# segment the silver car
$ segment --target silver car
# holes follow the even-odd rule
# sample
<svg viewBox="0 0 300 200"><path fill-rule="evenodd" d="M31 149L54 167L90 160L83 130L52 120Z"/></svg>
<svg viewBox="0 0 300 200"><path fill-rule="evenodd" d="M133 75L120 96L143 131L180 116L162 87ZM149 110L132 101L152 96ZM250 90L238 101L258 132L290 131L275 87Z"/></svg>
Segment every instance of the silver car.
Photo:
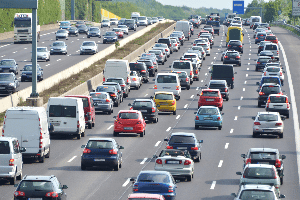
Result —
<svg viewBox="0 0 300 200"><path fill-rule="evenodd" d="M57 54L65 54L66 56L67 52L67 46L65 42L61 41L57 41L55 42L51 45L49 46L51 47L50 50L50 55Z"/></svg>
<svg viewBox="0 0 300 200"><path fill-rule="evenodd" d="M50 61L50 53L47 48L48 47L37 47L37 60L43 60L47 62L48 61ZM31 60L32 62L32 57Z"/></svg>
<svg viewBox="0 0 300 200"><path fill-rule="evenodd" d="M156 43L153 48L153 51L155 49L164 48L166 52L168 58L169 56L170 58L170 54L171 52L167 44L161 43Z"/></svg>
<svg viewBox="0 0 300 200"><path fill-rule="evenodd" d="M137 90L139 89L142 84L142 78L139 74L139 73L135 71L131 71L130 74L130 81L131 79L130 87L132 87L136 89Z"/></svg>
<svg viewBox="0 0 300 200"><path fill-rule="evenodd" d="M210 56L210 45L206 43L197 43L196 46L202 46L205 51L207 56Z"/></svg>
<svg viewBox="0 0 300 200"><path fill-rule="evenodd" d="M94 103L95 111L96 112L106 112L110 115L112 112L113 114L113 105L114 103L110 96L110 94L106 92L90 92L90 96L92 97Z"/></svg>
<svg viewBox="0 0 300 200"><path fill-rule="evenodd" d="M174 51L177 52L178 52L178 46L179 46L176 39L170 39L171 41L171 45L173 53Z"/></svg>
<svg viewBox="0 0 300 200"><path fill-rule="evenodd" d="M94 54L98 53L98 46L95 41L84 41L81 46L80 49L80 55L87 54Z"/></svg>
<svg viewBox="0 0 300 200"><path fill-rule="evenodd" d="M256 116L251 118L254 119L253 128L253 138L254 138L261 134L266 134L277 135L280 137L278 138L283 138L283 130L284 126L283 121L285 118L283 117L281 118L280 114L277 112L258 112L258 114Z"/></svg>
<svg viewBox="0 0 300 200"><path fill-rule="evenodd" d="M101 24L101 28L105 27L109 27L110 29L110 25L111 25L109 20L107 19L103 19L102 23Z"/></svg>
<svg viewBox="0 0 300 200"><path fill-rule="evenodd" d="M69 32L69 31L64 29L60 29L55 33L56 35L56 40L60 39L64 39L68 40Z"/></svg>
<svg viewBox="0 0 300 200"><path fill-rule="evenodd" d="M206 52L202 46L194 46L190 49L195 50L201 51L203 60L205 60L206 56Z"/></svg>
<svg viewBox="0 0 300 200"><path fill-rule="evenodd" d="M121 28L122 32L127 35L128 35L128 27L126 25L122 25L120 24L119 23L118 28Z"/></svg>
<svg viewBox="0 0 300 200"><path fill-rule="evenodd" d="M269 66L267 68L266 66L263 70L262 77L274 76L278 76L280 79L282 85L283 85L284 79L284 75L285 71L283 71L281 67Z"/></svg>
<svg viewBox="0 0 300 200"><path fill-rule="evenodd" d="M279 94L270 94L267 101L265 109L267 110L265 111L278 112L282 115L286 116L286 118L289 118L290 104L289 100L287 95Z"/></svg>

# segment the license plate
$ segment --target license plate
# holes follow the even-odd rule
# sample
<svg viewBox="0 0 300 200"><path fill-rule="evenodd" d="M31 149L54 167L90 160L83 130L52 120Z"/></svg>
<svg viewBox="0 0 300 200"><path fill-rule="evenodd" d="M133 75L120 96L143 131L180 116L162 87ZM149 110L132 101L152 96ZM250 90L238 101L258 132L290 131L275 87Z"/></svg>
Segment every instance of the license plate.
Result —
<svg viewBox="0 0 300 200"><path fill-rule="evenodd" d="M94 161L105 161L105 159L94 159Z"/></svg>
<svg viewBox="0 0 300 200"><path fill-rule="evenodd" d="M179 164L179 161L167 161L167 164Z"/></svg>
<svg viewBox="0 0 300 200"><path fill-rule="evenodd" d="M124 127L124 130L133 130L133 127Z"/></svg>
<svg viewBox="0 0 300 200"><path fill-rule="evenodd" d="M168 103L160 103L160 105L168 105Z"/></svg>
<svg viewBox="0 0 300 200"><path fill-rule="evenodd" d="M230 58L230 60L236 60L234 58Z"/></svg>
<svg viewBox="0 0 300 200"><path fill-rule="evenodd" d="M0 87L0 89L5 89L5 87Z"/></svg>
<svg viewBox="0 0 300 200"><path fill-rule="evenodd" d="M204 117L204 120L212 120L212 117Z"/></svg>
<svg viewBox="0 0 300 200"><path fill-rule="evenodd" d="M177 149L187 149L187 147L177 147Z"/></svg>
<svg viewBox="0 0 300 200"><path fill-rule="evenodd" d="M170 89L172 87L163 87L163 89Z"/></svg>
<svg viewBox="0 0 300 200"><path fill-rule="evenodd" d="M256 164L269 164L269 162L259 162Z"/></svg>
<svg viewBox="0 0 300 200"><path fill-rule="evenodd" d="M206 101L214 101L214 99L206 99Z"/></svg>
<svg viewBox="0 0 300 200"><path fill-rule="evenodd" d="M139 110L142 112L147 112L147 110Z"/></svg>
<svg viewBox="0 0 300 200"><path fill-rule="evenodd" d="M273 132L273 130L263 130L263 132Z"/></svg>
<svg viewBox="0 0 300 200"><path fill-rule="evenodd" d="M41 198L28 198L28 200L44 200Z"/></svg>

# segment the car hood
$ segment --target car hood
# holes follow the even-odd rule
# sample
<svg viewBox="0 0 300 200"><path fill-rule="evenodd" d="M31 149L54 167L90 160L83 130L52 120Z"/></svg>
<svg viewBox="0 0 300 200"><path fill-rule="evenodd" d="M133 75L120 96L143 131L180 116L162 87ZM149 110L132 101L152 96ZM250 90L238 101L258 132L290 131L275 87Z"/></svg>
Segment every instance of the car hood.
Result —
<svg viewBox="0 0 300 200"><path fill-rule="evenodd" d="M47 55L49 53L47 52L37 52L37 54L35 55L40 56Z"/></svg>
<svg viewBox="0 0 300 200"><path fill-rule="evenodd" d="M56 36L67 36L69 34L65 33L56 33Z"/></svg>
<svg viewBox="0 0 300 200"><path fill-rule="evenodd" d="M7 85L11 83L14 83L14 81L1 81L0 79L0 85Z"/></svg>
<svg viewBox="0 0 300 200"><path fill-rule="evenodd" d="M89 33L94 33L95 34L99 33L100 35L100 31L89 31Z"/></svg>
<svg viewBox="0 0 300 200"><path fill-rule="evenodd" d="M93 49L97 47L94 46L81 46L82 49Z"/></svg>
<svg viewBox="0 0 300 200"><path fill-rule="evenodd" d="M52 46L51 49L62 49L66 48L66 46Z"/></svg>

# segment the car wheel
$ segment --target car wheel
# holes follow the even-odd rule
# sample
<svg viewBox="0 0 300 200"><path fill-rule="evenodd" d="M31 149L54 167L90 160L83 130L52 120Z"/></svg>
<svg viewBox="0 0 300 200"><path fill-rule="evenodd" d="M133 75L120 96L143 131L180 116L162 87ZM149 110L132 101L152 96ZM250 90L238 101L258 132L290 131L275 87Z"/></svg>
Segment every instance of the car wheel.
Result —
<svg viewBox="0 0 300 200"><path fill-rule="evenodd" d="M166 64L164 63L166 62L162 62L162 65Z"/></svg>
<svg viewBox="0 0 300 200"><path fill-rule="evenodd" d="M283 138L283 133L281 133L280 135L279 133L279 138Z"/></svg>
<svg viewBox="0 0 300 200"><path fill-rule="evenodd" d="M90 123L88 123L88 129L92 129L92 124Z"/></svg>
<svg viewBox="0 0 300 200"><path fill-rule="evenodd" d="M255 138L257 137L257 134L253 132L253 133L252 137Z"/></svg>
<svg viewBox="0 0 300 200"><path fill-rule="evenodd" d="M196 78L196 81L199 81L199 78Z"/></svg>
<svg viewBox="0 0 300 200"><path fill-rule="evenodd" d="M259 101L258 103L258 107L260 108L261 107L261 103Z"/></svg>
<svg viewBox="0 0 300 200"><path fill-rule="evenodd" d="M135 90L139 90L139 86L137 86L136 85Z"/></svg>
<svg viewBox="0 0 300 200"><path fill-rule="evenodd" d="M190 86L188 86L187 89L188 91L190 88Z"/></svg>
<svg viewBox="0 0 300 200"><path fill-rule="evenodd" d="M239 66L241 66L241 63L239 63Z"/></svg>
<svg viewBox="0 0 300 200"><path fill-rule="evenodd" d="M158 118L155 118L153 121L153 123L157 123L158 122Z"/></svg>
<svg viewBox="0 0 300 200"><path fill-rule="evenodd" d="M113 106L118 107L120 102L118 101L113 104L115 105Z"/></svg>
<svg viewBox="0 0 300 200"><path fill-rule="evenodd" d="M195 162L200 162L200 154L195 160Z"/></svg>
<svg viewBox="0 0 300 200"><path fill-rule="evenodd" d="M219 125L218 130L221 130L222 128L222 126L220 126Z"/></svg>
<svg viewBox="0 0 300 200"><path fill-rule="evenodd" d="M16 181L16 176L14 176L14 177L10 179L10 185L14 185Z"/></svg>
<svg viewBox="0 0 300 200"><path fill-rule="evenodd" d="M283 177L280 177L280 183L282 186L283 182Z"/></svg>
<svg viewBox="0 0 300 200"><path fill-rule="evenodd" d="M176 115L176 111L177 110L173 111L173 115Z"/></svg>
<svg viewBox="0 0 300 200"><path fill-rule="evenodd" d="M229 97L227 97L226 100L227 102L229 99Z"/></svg>
<svg viewBox="0 0 300 200"><path fill-rule="evenodd" d="M22 180L22 170L19 175L19 176L16 177L17 180Z"/></svg>
<svg viewBox="0 0 300 200"><path fill-rule="evenodd" d="M188 175L190 176L187 176L187 180L189 183L192 179L192 175Z"/></svg>
<svg viewBox="0 0 300 200"><path fill-rule="evenodd" d="M145 131L144 131L140 133L140 137L143 137L145 133Z"/></svg>
<svg viewBox="0 0 300 200"><path fill-rule="evenodd" d="M24 82L26 80L22 78L21 77L21 82Z"/></svg>
<svg viewBox="0 0 300 200"><path fill-rule="evenodd" d="M85 137L85 132L82 132L81 135L81 137Z"/></svg>
<svg viewBox="0 0 300 200"><path fill-rule="evenodd" d="M256 65L255 70L256 71L258 71L258 67Z"/></svg>
<svg viewBox="0 0 300 200"><path fill-rule="evenodd" d="M39 159L39 163L44 163L45 157L46 156L41 156Z"/></svg>
<svg viewBox="0 0 300 200"><path fill-rule="evenodd" d="M119 161L115 167L114 166L114 171L119 171Z"/></svg>
<svg viewBox="0 0 300 200"><path fill-rule="evenodd" d="M220 111L224 110L223 109L223 104L222 107L221 106Z"/></svg>
<svg viewBox="0 0 300 200"><path fill-rule="evenodd" d="M50 156L50 148L49 146L49 151L48 152L45 156L45 158L49 158Z"/></svg>
<svg viewBox="0 0 300 200"><path fill-rule="evenodd" d="M195 129L198 129L199 127L199 125L195 125Z"/></svg>
<svg viewBox="0 0 300 200"><path fill-rule="evenodd" d="M77 136L78 141L80 138L81 140L81 134L80 132Z"/></svg>
<svg viewBox="0 0 300 200"><path fill-rule="evenodd" d="M86 166L82 164L81 165L81 170L86 170Z"/></svg>

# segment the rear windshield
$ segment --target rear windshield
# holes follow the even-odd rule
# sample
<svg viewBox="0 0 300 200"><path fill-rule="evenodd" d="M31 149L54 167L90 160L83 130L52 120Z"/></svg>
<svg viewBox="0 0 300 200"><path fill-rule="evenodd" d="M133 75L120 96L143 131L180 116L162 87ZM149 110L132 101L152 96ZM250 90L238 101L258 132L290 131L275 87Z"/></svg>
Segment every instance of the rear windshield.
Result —
<svg viewBox="0 0 300 200"><path fill-rule="evenodd" d="M275 175L275 173L273 169L271 168L247 168L244 173L244 177L247 178L251 178L268 179L274 179Z"/></svg>
<svg viewBox="0 0 300 200"><path fill-rule="evenodd" d="M240 54L237 52L226 52L226 55L229 56L238 56Z"/></svg>
<svg viewBox="0 0 300 200"><path fill-rule="evenodd" d="M277 45L266 45L265 50L277 50Z"/></svg>
<svg viewBox="0 0 300 200"><path fill-rule="evenodd" d="M252 22L260 22L260 18L254 18L253 17Z"/></svg>
<svg viewBox="0 0 300 200"><path fill-rule="evenodd" d="M239 198L242 200L273 200L275 199L274 193L272 191L258 190L243 190Z"/></svg>
<svg viewBox="0 0 300 200"><path fill-rule="evenodd" d="M190 69L190 63L188 62L174 62L173 64L173 68L176 69ZM187 56L186 58L188 58Z"/></svg>
<svg viewBox="0 0 300 200"><path fill-rule="evenodd" d="M138 20L146 20L146 17L138 17Z"/></svg>
<svg viewBox="0 0 300 200"><path fill-rule="evenodd" d="M89 95L94 99L94 98L101 99L106 99L107 97L107 95L105 94L98 93L94 93Z"/></svg>
<svg viewBox="0 0 300 200"><path fill-rule="evenodd" d="M48 191L53 190L53 184L49 181L29 181L23 180L19 185L18 191Z"/></svg>
<svg viewBox="0 0 300 200"><path fill-rule="evenodd" d="M276 153L266 152L253 152L250 154L250 158L253 159L261 159L272 160L276 160Z"/></svg>
<svg viewBox="0 0 300 200"><path fill-rule="evenodd" d="M180 150L174 150L176 151L172 150L163 150L160 155L160 157L167 156L177 157L178 156L185 156L185 152Z"/></svg>
<svg viewBox="0 0 300 200"><path fill-rule="evenodd" d="M155 99L164 100L173 100L173 95L171 94L156 94L155 97Z"/></svg>
<svg viewBox="0 0 300 200"><path fill-rule="evenodd" d="M125 83L123 79L107 79L106 82L113 82L121 84L124 84Z"/></svg>
<svg viewBox="0 0 300 200"><path fill-rule="evenodd" d="M50 105L49 112L49 117L61 117L76 118L76 106L72 106L56 105Z"/></svg>
<svg viewBox="0 0 300 200"><path fill-rule="evenodd" d="M184 58L197 58L197 55L184 55ZM188 69L189 69L189 68L188 67Z"/></svg>
<svg viewBox="0 0 300 200"><path fill-rule="evenodd" d="M177 80L175 75L159 75L157 78L157 83L177 83Z"/></svg>
<svg viewBox="0 0 300 200"><path fill-rule="evenodd" d="M259 62L263 62L264 63L269 61L271 59L267 58L259 58L258 60Z"/></svg>
<svg viewBox="0 0 300 200"><path fill-rule="evenodd" d="M267 35L266 40L276 40L276 36L268 36Z"/></svg>
<svg viewBox="0 0 300 200"><path fill-rule="evenodd" d="M127 113L123 112L125 113L120 113L119 116L119 118L124 119L138 119L138 113Z"/></svg>
<svg viewBox="0 0 300 200"><path fill-rule="evenodd" d="M144 64L140 63L130 63L129 66L130 66L130 70L145 70L145 68Z"/></svg>
<svg viewBox="0 0 300 200"><path fill-rule="evenodd" d="M267 93L279 93L280 91L279 87L269 86L265 86L262 88L262 92Z"/></svg>
<svg viewBox="0 0 300 200"><path fill-rule="evenodd" d="M280 68L267 68L267 71L270 72L280 72Z"/></svg>
<svg viewBox="0 0 300 200"><path fill-rule="evenodd" d="M286 103L287 99L285 96L270 96L270 99L271 103Z"/></svg>
<svg viewBox="0 0 300 200"><path fill-rule="evenodd" d="M179 72L175 72L178 74L179 78L186 78L187 76L187 74L185 73Z"/></svg>
<svg viewBox="0 0 300 200"><path fill-rule="evenodd" d="M226 87L225 84L211 84L210 83L209 88L214 89L225 88Z"/></svg>
<svg viewBox="0 0 300 200"><path fill-rule="evenodd" d="M258 118L259 121L277 121L278 120L278 116L273 114L260 114Z"/></svg>
<svg viewBox="0 0 300 200"><path fill-rule="evenodd" d="M103 149L111 149L113 148L113 144L112 141L100 140L92 140L88 141L88 142L86 146L86 148L90 148Z"/></svg>
<svg viewBox="0 0 300 200"><path fill-rule="evenodd" d="M242 43L239 41L232 41L228 43L231 45L240 45Z"/></svg>
<svg viewBox="0 0 300 200"><path fill-rule="evenodd" d="M154 173L156 174L148 173L144 173L140 174L137 181L140 182L149 182L166 183L170 183L170 179L168 175L164 174L158 174Z"/></svg>
<svg viewBox="0 0 300 200"><path fill-rule="evenodd" d="M88 98L81 98L83 102L83 107L89 107L89 105Z"/></svg>
<svg viewBox="0 0 300 200"><path fill-rule="evenodd" d="M202 94L202 96L207 96L214 97L218 97L218 92L216 91L203 91Z"/></svg>
<svg viewBox="0 0 300 200"><path fill-rule="evenodd" d="M146 101L135 101L133 105L135 107L152 107L152 102Z"/></svg>
<svg viewBox="0 0 300 200"><path fill-rule="evenodd" d="M170 40L168 39L160 39L159 38L158 43L162 43L169 44L170 42Z"/></svg>
<svg viewBox="0 0 300 200"><path fill-rule="evenodd" d="M263 82L261 83L274 83L279 84L280 81L279 78L267 78L263 79Z"/></svg>
<svg viewBox="0 0 300 200"><path fill-rule="evenodd" d="M0 154L10 154L10 149L9 142L7 141L0 141Z"/></svg>
<svg viewBox="0 0 300 200"><path fill-rule="evenodd" d="M162 52L160 51L149 51L149 53L154 53L156 55L161 55Z"/></svg>
<svg viewBox="0 0 300 200"><path fill-rule="evenodd" d="M178 144L183 143L195 143L195 141L194 137L190 136L188 136L174 135L176 136L172 136L169 141L169 143L180 143Z"/></svg>
<svg viewBox="0 0 300 200"><path fill-rule="evenodd" d="M200 108L198 114L201 115L217 115L218 113L217 109L215 108Z"/></svg>
<svg viewBox="0 0 300 200"><path fill-rule="evenodd" d="M12 60L2 60L1 62L0 60L0 65L10 66L14 66L15 64L16 63Z"/></svg>
<svg viewBox="0 0 300 200"><path fill-rule="evenodd" d="M125 24L134 24L134 20L125 20Z"/></svg>
<svg viewBox="0 0 300 200"><path fill-rule="evenodd" d="M111 87L101 86L99 87L97 87L96 92L112 92L116 91L115 87Z"/></svg>

